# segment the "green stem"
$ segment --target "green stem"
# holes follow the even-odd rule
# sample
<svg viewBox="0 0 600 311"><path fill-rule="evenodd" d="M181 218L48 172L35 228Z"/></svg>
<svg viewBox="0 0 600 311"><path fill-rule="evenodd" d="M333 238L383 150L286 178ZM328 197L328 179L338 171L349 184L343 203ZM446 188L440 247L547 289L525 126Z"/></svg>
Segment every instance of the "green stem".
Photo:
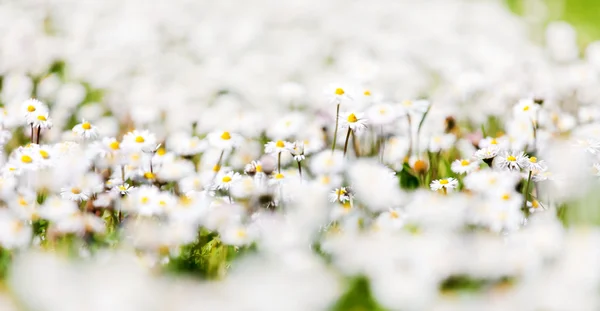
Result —
<svg viewBox="0 0 600 311"><path fill-rule="evenodd" d="M279 152L278 155L278 173L281 173L281 152Z"/></svg>
<svg viewBox="0 0 600 311"><path fill-rule="evenodd" d="M344 151L343 153L345 157L346 154L348 145L350 136L352 132L352 129L350 128L348 128L348 130L345 141L344 147Z"/></svg>
<svg viewBox="0 0 600 311"><path fill-rule="evenodd" d="M524 201L523 206L522 205L523 210L526 210L528 199L529 201L529 188L532 176L532 171L530 170L529 172L527 181L525 186L523 190Z"/></svg>
<svg viewBox="0 0 600 311"><path fill-rule="evenodd" d="M332 154L335 149L336 144L337 140L338 125L339 121L339 117L340 103L337 104L336 115L336 121L334 133L332 148Z"/></svg>
<svg viewBox="0 0 600 311"><path fill-rule="evenodd" d="M302 178L302 172L301 161L297 161L299 174L300 178L301 180Z"/></svg>

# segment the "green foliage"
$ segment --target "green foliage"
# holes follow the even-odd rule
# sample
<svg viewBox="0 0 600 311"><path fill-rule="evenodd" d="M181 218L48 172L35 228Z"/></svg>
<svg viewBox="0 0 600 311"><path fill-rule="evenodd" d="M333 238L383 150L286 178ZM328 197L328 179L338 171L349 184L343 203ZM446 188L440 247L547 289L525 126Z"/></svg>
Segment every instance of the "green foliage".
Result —
<svg viewBox="0 0 600 311"><path fill-rule="evenodd" d="M336 303L331 310L334 311L385 311L385 309L376 302L371 293L368 279L364 277L360 277L353 279L348 282L349 286L347 291Z"/></svg>
<svg viewBox="0 0 600 311"><path fill-rule="evenodd" d="M417 176L412 173L412 168L411 170L410 166L406 163L403 164L403 169L402 171L398 173L399 179L400 188L409 190L416 189L419 187L419 179Z"/></svg>

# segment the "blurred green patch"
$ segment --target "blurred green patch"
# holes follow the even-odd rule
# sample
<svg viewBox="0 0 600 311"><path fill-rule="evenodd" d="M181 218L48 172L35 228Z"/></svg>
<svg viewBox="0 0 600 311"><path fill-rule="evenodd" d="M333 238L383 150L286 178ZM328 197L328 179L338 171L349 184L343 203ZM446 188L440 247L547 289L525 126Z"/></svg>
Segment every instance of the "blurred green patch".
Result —
<svg viewBox="0 0 600 311"><path fill-rule="evenodd" d="M546 22L559 21L566 21L576 28L578 35L578 40L581 47L584 47L593 41L600 40L600 0L504 0L511 10L517 14L522 15L528 14L528 6L534 1L542 1L548 7L548 17Z"/></svg>

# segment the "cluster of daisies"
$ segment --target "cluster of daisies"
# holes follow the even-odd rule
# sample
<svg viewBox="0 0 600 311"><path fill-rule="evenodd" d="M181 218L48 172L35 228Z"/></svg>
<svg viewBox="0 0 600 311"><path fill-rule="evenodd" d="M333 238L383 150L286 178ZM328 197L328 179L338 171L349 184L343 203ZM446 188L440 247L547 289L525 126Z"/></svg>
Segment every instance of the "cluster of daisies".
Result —
<svg viewBox="0 0 600 311"><path fill-rule="evenodd" d="M0 276L20 303L32 310L87 310L99 307L114 310L183 310L200 304L214 310L504 310L599 310L600 241L597 187L600 165L600 43L593 43L581 54L574 29L566 23L549 24L544 47L533 43L525 34L526 24L495 1L432 0L418 2L383 0L365 6L363 2L305 0L276 3L266 0L212 3L210 11L202 1L157 0L151 7L117 0L89 2L50 0L43 6L33 0L0 2L0 130ZM184 272L217 280L174 286L147 273L165 274L169 271ZM77 268L45 257L66 254L80 258ZM112 297L97 304L97 292ZM453 292L468 293L457 300Z"/></svg>

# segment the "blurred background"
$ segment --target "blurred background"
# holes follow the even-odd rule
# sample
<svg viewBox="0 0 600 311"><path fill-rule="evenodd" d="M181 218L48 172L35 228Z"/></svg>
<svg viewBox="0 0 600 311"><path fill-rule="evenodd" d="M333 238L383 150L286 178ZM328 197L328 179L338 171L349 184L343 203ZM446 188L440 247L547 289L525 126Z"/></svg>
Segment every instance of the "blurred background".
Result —
<svg viewBox="0 0 600 311"><path fill-rule="evenodd" d="M506 5L515 13L523 17L532 25L539 36L543 31L544 26L553 21L566 21L576 28L578 36L578 43L582 48L594 41L600 39L600 1L594 0L505 0Z"/></svg>

